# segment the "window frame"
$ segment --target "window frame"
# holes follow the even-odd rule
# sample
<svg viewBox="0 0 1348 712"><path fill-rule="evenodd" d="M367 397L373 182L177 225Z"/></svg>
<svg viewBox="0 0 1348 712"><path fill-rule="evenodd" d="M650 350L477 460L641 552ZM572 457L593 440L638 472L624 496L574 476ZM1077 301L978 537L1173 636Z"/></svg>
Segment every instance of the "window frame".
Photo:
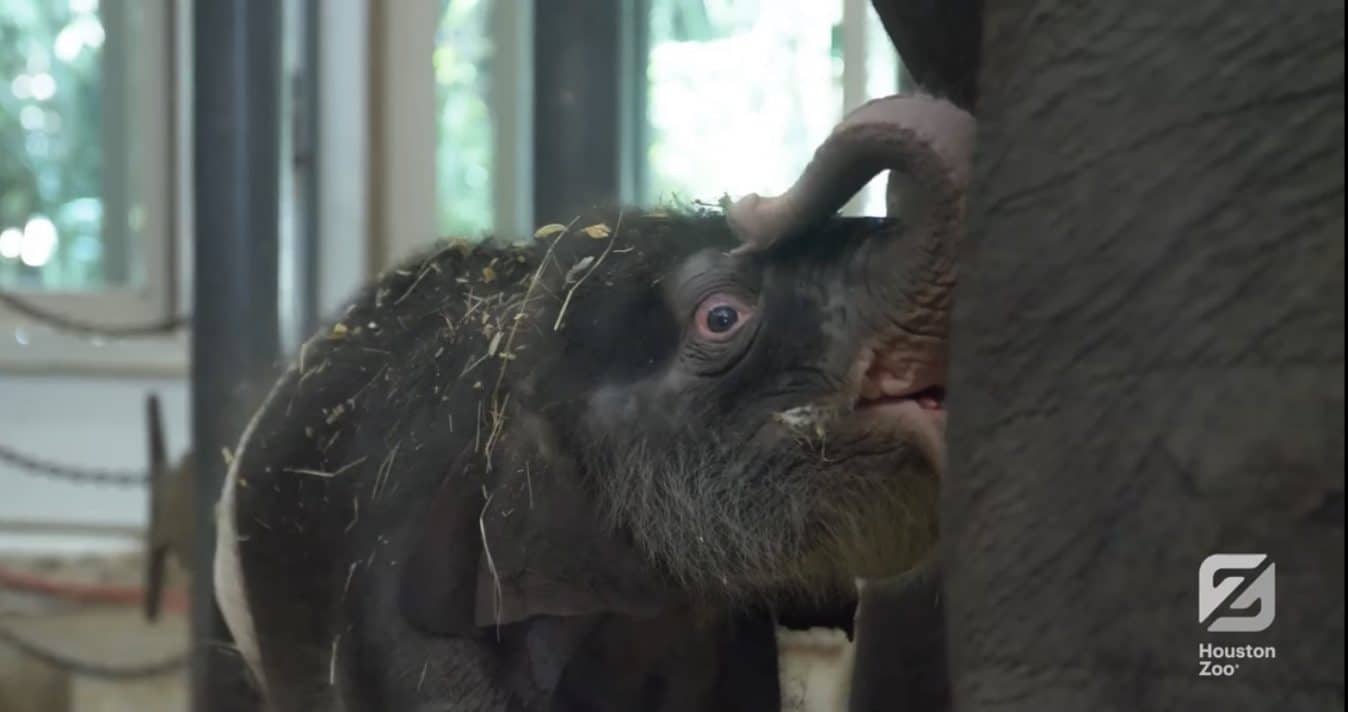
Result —
<svg viewBox="0 0 1348 712"><path fill-rule="evenodd" d="M431 241L447 236L439 234L435 207L437 172L434 147L438 143L434 82L431 61L439 18L437 3L423 2L371 2L371 137L371 224L377 228L371 238L369 262L377 270L388 268ZM488 103L493 127L491 169L492 199L492 234L525 235L533 230L533 203L526 199L534 193L534 0L494 1L488 28L493 46L493 64Z"/></svg>
<svg viewBox="0 0 1348 712"><path fill-rule="evenodd" d="M433 82L428 57L434 46L434 3L319 2L318 180L319 230L317 249L320 312L327 317L363 279L440 236L436 229L433 153L424 148L437 142ZM161 321L190 310L193 218L191 135L191 0L146 0L147 27L161 27L155 39L128 44L127 70L138 72L151 100L141 102L164 110L145 112L128 143L144 170L139 195L161 195L163 200L145 200L146 220L139 251L145 284L86 293L18 292L20 296L42 310L109 326ZM535 127L535 1L498 3L489 26L495 50L490 102L493 124L493 233L524 237L534 228L538 134ZM0 371L184 376L188 369L189 331L132 339L99 339L63 333L0 307ZM611 0L621 13L618 42L612 42L619 71L617 132L612 136L617 165L614 194L625 201L639 200L647 169L643 139L648 130L642 104L646 38L644 26L647 0ZM868 0L844 0L844 112L865 99ZM341 221L328 214L340 205ZM549 37L549 47L567 37ZM364 148L344 144L364 139ZM364 245L353 255L352 244Z"/></svg>
<svg viewBox="0 0 1348 712"><path fill-rule="evenodd" d="M105 141L108 163L137 161L136 184L130 193L139 197L144 211L144 226L138 236L136 269L144 275L143 283L132 286L115 286L90 292L6 290L38 309L75 320L114 327L163 321L186 309L189 283L191 218L190 181L190 73L184 63L190 56L190 0L142 0L137 9L145 14L144 36L125 44L121 65L104 71L121 72L138 87L136 120L128 123L126 112L118 112L104 128L103 136L125 135L124 141ZM125 373L152 375L178 375L186 372L188 339L185 331L143 338L104 339L66 333L0 306L0 367L3 371ZM129 205L105 209L105 216L125 214ZM125 12L129 6L119 3L103 3L104 8Z"/></svg>
<svg viewBox="0 0 1348 712"><path fill-rule="evenodd" d="M893 84L889 88L889 94L904 90L902 62L881 24L879 17L870 0L835 0L841 9L840 29L842 44L841 103L837 106L839 119L873 98L871 81L875 68L872 63L878 54L892 54L894 66L884 72L893 74ZM623 159L640 178L635 192L624 197L635 197L642 200L653 198L643 189L654 181L645 142L651 128L644 105L625 103L624 109L634 108L641 114L637 118L637 139L631 148L636 153ZM644 71L649 39L645 27L636 33L636 55L625 55L624 62L631 56L640 65L624 74L625 89L629 97L645 102ZM867 202L882 202L888 172L881 174L849 200L838 213L845 216L869 215ZM623 7L639 6L643 22L651 0L627 0ZM703 195L690 197L707 200L714 196ZM817 140L821 142L827 137L819 136Z"/></svg>
<svg viewBox="0 0 1348 712"><path fill-rule="evenodd" d="M381 270L440 235L436 234L434 153L424 147L437 145L433 82L428 58L433 50L438 17L432 3L372 3L372 56L370 121L372 125L371 224L376 228L371 239L370 264ZM568 129L557 125L564 118L551 111L546 124L535 126L534 114L548 110L537 99L559 90L574 92L575 87L546 87L537 81L541 74L566 82L566 75L536 71L537 53L563 57L568 41L594 49L598 39L552 30L545 39L535 35L535 16L544 0L496 3L489 26L495 51L489 103L493 124L492 181L494 235L521 237L528 235L537 220L549 219L533 213L552 204L541 194L551 185L573 179L566 167L539 165L539 145L553 143ZM646 16L650 0L588 0L567 11L580 16L606 7L618 16L616 22L601 23L621 33L614 41L601 43L611 54L618 78L613 87L597 86L590 95L572 98L581 105L602 107L616 102L620 114L611 121L594 121L596 126L617 126L609 135L615 162L612 195L625 202L640 200L649 174L644 141L649 131L645 111ZM843 0L844 63L842 116L867 99L869 64L873 56L867 45L884 35L871 28L874 10L868 0ZM861 198L856 198L844 208L843 214L860 214ZM896 57L896 93L901 87L902 70Z"/></svg>

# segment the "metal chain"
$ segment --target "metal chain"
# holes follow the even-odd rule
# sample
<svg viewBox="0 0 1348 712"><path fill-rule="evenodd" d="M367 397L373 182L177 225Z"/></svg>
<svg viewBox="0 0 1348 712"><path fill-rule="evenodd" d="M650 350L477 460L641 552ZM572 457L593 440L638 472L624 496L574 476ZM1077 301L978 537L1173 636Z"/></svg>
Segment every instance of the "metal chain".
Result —
<svg viewBox="0 0 1348 712"><path fill-rule="evenodd" d="M4 627L0 627L0 644L5 644L23 654L70 673L82 676L113 680L128 680L166 675L182 668L188 661L188 657L185 653L165 659L141 664L115 665L75 659L42 646L33 641L27 639Z"/></svg>
<svg viewBox="0 0 1348 712"><path fill-rule="evenodd" d="M90 468L68 465L40 459L17 451L0 443L0 461L11 465L31 475L80 484L99 486L130 487L142 487L148 484L149 475L142 471Z"/></svg>
<svg viewBox="0 0 1348 712"><path fill-rule="evenodd" d="M150 323L114 326L103 325L77 320L48 311L10 293L0 292L0 303L12 310L26 317L49 326L57 330L91 337L122 338L153 336L175 332L188 326L190 322L190 316L176 316Z"/></svg>

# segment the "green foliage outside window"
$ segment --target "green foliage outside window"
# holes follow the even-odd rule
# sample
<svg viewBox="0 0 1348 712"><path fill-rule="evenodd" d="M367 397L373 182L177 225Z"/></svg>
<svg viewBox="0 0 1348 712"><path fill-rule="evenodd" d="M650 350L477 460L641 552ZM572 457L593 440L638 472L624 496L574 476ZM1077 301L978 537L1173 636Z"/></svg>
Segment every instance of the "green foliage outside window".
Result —
<svg viewBox="0 0 1348 712"><path fill-rule="evenodd" d="M125 274L125 246L108 246L103 229L103 66L105 31L96 0L0 0L0 288L79 290L99 288Z"/></svg>
<svg viewBox="0 0 1348 712"><path fill-rule="evenodd" d="M488 27L491 0L441 0L441 11L433 59L437 106L436 187L437 226L444 236L477 237L492 229L492 134L488 101L491 42Z"/></svg>

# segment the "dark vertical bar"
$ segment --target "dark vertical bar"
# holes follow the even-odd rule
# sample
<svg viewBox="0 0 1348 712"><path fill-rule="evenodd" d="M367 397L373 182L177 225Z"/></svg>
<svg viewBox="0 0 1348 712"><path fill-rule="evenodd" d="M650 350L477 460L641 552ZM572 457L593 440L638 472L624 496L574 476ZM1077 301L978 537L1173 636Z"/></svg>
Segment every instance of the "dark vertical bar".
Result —
<svg viewBox="0 0 1348 712"><path fill-rule="evenodd" d="M304 55L305 110L301 130L305 138L303 204L304 223L301 241L306 255L305 281L303 285L301 315L302 334L306 337L316 329L322 316L319 312L319 197L321 175L318 169L317 150L320 138L320 108L319 93L321 85L320 43L321 39L320 25L321 21L320 0L305 0Z"/></svg>
<svg viewBox="0 0 1348 712"><path fill-rule="evenodd" d="M229 639L213 599L214 507L225 472L220 448L233 448L250 413L271 378L278 353L278 259L279 195L280 3L245 0L214 0L195 4L193 18L195 252L194 324L192 354L192 423L197 482L194 505L197 528L194 545L192 709L197 712L256 708L245 701L243 679L236 657L223 654L214 642Z"/></svg>
<svg viewBox="0 0 1348 712"><path fill-rule="evenodd" d="M536 0L534 45L535 113L534 221L541 223L566 220L579 211L599 205L615 205L621 200L621 140L620 111L622 0L572 0L568 2Z"/></svg>
<svg viewBox="0 0 1348 712"><path fill-rule="evenodd" d="M317 148L319 144L319 44L320 0L301 0L300 25L296 34L299 45L300 64L292 78L294 115L291 124L293 154L290 158L293 164L296 229L295 260L298 265L298 285L294 299L296 338L300 343L318 327L318 195L320 175L317 169Z"/></svg>
<svg viewBox="0 0 1348 712"><path fill-rule="evenodd" d="M145 582L146 590L143 603L143 614L147 621L157 621L160 612L167 552L167 547L162 537L164 506L162 498L167 467L167 460L159 398L157 394L151 394L146 401L147 452L150 525L146 534L145 553Z"/></svg>

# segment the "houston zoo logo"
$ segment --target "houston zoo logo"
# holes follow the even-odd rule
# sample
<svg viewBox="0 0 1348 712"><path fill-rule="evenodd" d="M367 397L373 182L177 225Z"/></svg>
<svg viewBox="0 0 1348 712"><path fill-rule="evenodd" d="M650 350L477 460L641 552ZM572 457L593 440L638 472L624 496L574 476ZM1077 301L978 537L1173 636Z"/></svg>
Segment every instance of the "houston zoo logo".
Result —
<svg viewBox="0 0 1348 712"><path fill-rule="evenodd" d="M1199 578L1199 622L1211 633L1259 632L1268 629L1275 620L1276 572L1274 563L1265 554L1215 554L1204 560L1200 567Z"/></svg>
<svg viewBox="0 0 1348 712"><path fill-rule="evenodd" d="M1256 633L1267 630L1273 624L1276 614L1276 569L1271 559L1265 554L1214 554L1204 560L1199 569L1199 623L1209 633ZM1199 645L1200 677L1232 677L1242 665L1238 660L1276 658L1276 649L1272 646L1238 645L1216 645L1204 642Z"/></svg>

